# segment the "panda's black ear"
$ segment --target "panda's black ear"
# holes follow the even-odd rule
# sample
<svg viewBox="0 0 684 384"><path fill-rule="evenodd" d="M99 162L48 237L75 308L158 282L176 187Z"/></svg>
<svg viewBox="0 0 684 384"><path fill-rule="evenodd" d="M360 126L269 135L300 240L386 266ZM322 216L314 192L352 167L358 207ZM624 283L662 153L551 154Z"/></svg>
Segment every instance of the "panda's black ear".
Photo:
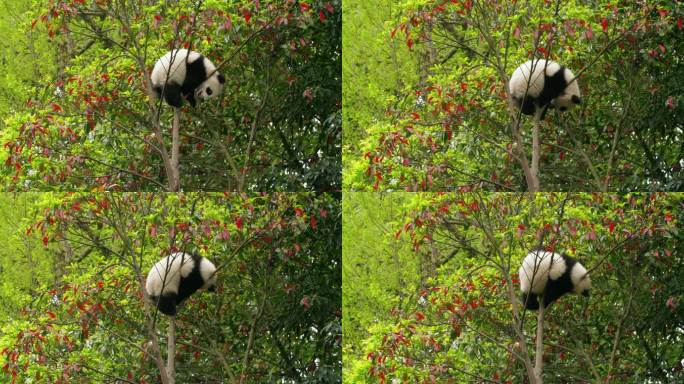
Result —
<svg viewBox="0 0 684 384"><path fill-rule="evenodd" d="M226 83L225 82L225 77L223 75L219 74L218 77L219 82L222 84Z"/></svg>
<svg viewBox="0 0 684 384"><path fill-rule="evenodd" d="M581 104L582 102L582 101L577 95L573 95L572 97L572 101L576 104Z"/></svg>

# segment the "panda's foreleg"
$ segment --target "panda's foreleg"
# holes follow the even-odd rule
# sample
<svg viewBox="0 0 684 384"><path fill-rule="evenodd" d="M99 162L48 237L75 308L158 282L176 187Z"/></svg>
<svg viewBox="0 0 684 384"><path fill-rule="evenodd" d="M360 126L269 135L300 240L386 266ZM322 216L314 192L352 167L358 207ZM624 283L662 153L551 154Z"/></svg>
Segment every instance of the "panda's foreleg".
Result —
<svg viewBox="0 0 684 384"><path fill-rule="evenodd" d="M542 112L540 118L540 120L544 120L544 119L549 107L549 105L548 104L541 107L542 108Z"/></svg>
<svg viewBox="0 0 684 384"><path fill-rule="evenodd" d="M196 100L194 94L194 92L191 92L187 94L185 98L189 102L192 107L195 107L196 105Z"/></svg>
<svg viewBox="0 0 684 384"><path fill-rule="evenodd" d="M183 103L183 99L181 91L181 86L171 82L165 85L163 90L164 94L164 98L168 104L172 106L177 108L181 107Z"/></svg>

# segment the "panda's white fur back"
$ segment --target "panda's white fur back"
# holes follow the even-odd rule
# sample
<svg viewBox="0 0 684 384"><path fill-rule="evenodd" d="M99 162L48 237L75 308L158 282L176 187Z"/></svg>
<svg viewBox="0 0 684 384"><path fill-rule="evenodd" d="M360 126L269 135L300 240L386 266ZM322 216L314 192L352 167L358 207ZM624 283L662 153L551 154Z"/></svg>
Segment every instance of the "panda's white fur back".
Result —
<svg viewBox="0 0 684 384"><path fill-rule="evenodd" d="M167 82L167 75L168 77L168 81L174 81L180 85L186 77L186 63L191 63L198 59L201 55L197 52L184 49L179 49L177 50L169 51L156 62L151 75L152 86L161 86Z"/></svg>
<svg viewBox="0 0 684 384"><path fill-rule="evenodd" d="M191 255L186 253L178 252L165 257L159 261L153 266L148 274L146 282L146 290L150 296L159 296L163 293L178 293L178 289L181 277L186 277L190 274L194 267L194 261ZM208 269L214 269L206 275L202 268L200 270L202 277L208 276L216 270L213 268L208 268L208 265L203 265ZM213 267L213 264L204 258L201 263L207 262ZM164 278L167 270L169 274Z"/></svg>
<svg viewBox="0 0 684 384"><path fill-rule="evenodd" d="M540 95L544 86L544 74L551 76L557 72L561 67L558 63L541 59L533 61L529 60L518 67L513 73L509 82L509 90L512 96L516 98L523 98L526 94L532 97L536 97ZM565 74L564 76L568 82L572 77L569 80ZM529 82L529 90L528 87L528 80ZM576 85L577 82L572 83Z"/></svg>
<svg viewBox="0 0 684 384"><path fill-rule="evenodd" d="M566 263L560 254L540 250L536 250L529 253L524 259L519 271L519 275L522 292L529 292L537 294L542 294L549 278L556 279L562 275L566 269ZM550 264L553 260L553 265Z"/></svg>

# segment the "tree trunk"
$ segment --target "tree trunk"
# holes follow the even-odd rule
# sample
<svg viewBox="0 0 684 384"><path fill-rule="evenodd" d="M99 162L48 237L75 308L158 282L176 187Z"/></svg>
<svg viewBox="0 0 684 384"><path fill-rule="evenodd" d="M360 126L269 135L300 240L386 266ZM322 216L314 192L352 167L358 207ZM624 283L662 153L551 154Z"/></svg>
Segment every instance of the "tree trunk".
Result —
<svg viewBox="0 0 684 384"><path fill-rule="evenodd" d="M537 322L536 339L536 356L535 354L534 380L535 384L543 384L542 374L543 370L543 332L544 312L545 308L544 307L543 298L540 298L540 303Z"/></svg>
<svg viewBox="0 0 684 384"><path fill-rule="evenodd" d="M175 384L175 316L170 316L167 334L168 341L167 344L167 364L166 368L168 377L168 384Z"/></svg>
<svg viewBox="0 0 684 384"><path fill-rule="evenodd" d="M169 192L178 192L180 188L179 161L180 151L179 152L180 144L179 132L180 126L180 118L181 112L179 108L174 108L174 116L172 128L172 133L171 154L169 172Z"/></svg>

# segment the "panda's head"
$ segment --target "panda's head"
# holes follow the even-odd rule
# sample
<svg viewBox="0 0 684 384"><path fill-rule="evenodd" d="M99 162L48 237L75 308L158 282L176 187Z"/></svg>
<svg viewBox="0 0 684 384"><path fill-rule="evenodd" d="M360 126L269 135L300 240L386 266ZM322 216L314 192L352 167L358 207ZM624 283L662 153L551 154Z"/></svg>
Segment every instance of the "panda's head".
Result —
<svg viewBox="0 0 684 384"><path fill-rule="evenodd" d="M561 94L551 101L552 106L562 112L568 111L578 104L582 103L579 86L577 80L572 72L568 68L563 68L563 75L566 85Z"/></svg>
<svg viewBox="0 0 684 384"><path fill-rule="evenodd" d="M214 97L218 95L222 90L223 86L225 82L225 78L220 74L216 70L212 75L196 88L195 92L195 96L197 100L203 101Z"/></svg>
<svg viewBox="0 0 684 384"><path fill-rule="evenodd" d="M588 298L591 286L591 281L588 272L584 266L577 261L573 266L570 272L570 276L573 287L573 292L579 295L580 294Z"/></svg>

